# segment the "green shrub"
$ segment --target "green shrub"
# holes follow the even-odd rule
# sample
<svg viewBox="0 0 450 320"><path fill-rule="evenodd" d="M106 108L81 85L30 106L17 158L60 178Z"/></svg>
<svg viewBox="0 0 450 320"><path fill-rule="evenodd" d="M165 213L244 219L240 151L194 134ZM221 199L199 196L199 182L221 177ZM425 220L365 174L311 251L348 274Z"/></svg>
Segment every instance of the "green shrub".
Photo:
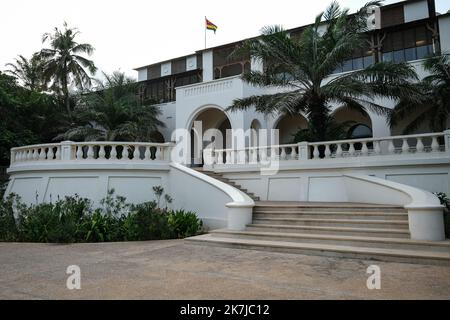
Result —
<svg viewBox="0 0 450 320"><path fill-rule="evenodd" d="M179 238L183 238L195 235L201 232L203 226L202 221L198 218L196 214L192 212L187 212L183 210L178 210L170 212L168 220L170 225L173 230L174 234Z"/></svg>
<svg viewBox="0 0 450 320"><path fill-rule="evenodd" d="M140 240L169 239L174 237L173 231L169 224L167 211L159 209L155 201L131 206L130 213L124 218L124 225L125 239L133 241Z"/></svg>
<svg viewBox="0 0 450 320"><path fill-rule="evenodd" d="M19 235L18 230L15 219L14 212L14 207L16 210L19 205L19 197L11 193L6 199L0 198L0 241L8 241L10 242L19 240Z"/></svg>
<svg viewBox="0 0 450 320"><path fill-rule="evenodd" d="M18 221L18 225L21 241L32 242L42 242L69 243L79 241L82 236L82 232L80 223L85 215L89 214L91 210L91 204L89 200L81 198L77 195L73 197L66 197L62 200L58 200L55 204L51 203L44 203L22 208L19 213Z"/></svg>
<svg viewBox="0 0 450 320"><path fill-rule="evenodd" d="M444 205L445 209L444 210L444 219L445 233L447 238L450 238L450 200L446 194L441 192L439 193L434 193L439 199L442 205Z"/></svg>
<svg viewBox="0 0 450 320"><path fill-rule="evenodd" d="M182 238L200 233L203 224L194 213L181 210L173 211L159 208L156 201L135 205L128 205L124 197L114 196L114 190L109 190L106 198L100 201L101 207L93 210L90 200L77 196L65 198L54 203L45 203L27 206L21 203L17 196L11 195L5 199L0 199L0 241L50 242L55 243L90 242L123 241L131 240L137 241ZM169 196L165 195L166 207L172 200Z"/></svg>

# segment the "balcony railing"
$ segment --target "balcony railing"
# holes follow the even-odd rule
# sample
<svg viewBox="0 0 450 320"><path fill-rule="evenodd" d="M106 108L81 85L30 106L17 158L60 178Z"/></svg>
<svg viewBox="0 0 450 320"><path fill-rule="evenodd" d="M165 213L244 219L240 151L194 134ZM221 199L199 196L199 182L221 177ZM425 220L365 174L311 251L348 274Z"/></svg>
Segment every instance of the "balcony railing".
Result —
<svg viewBox="0 0 450 320"><path fill-rule="evenodd" d="M289 161L287 160L302 161L315 160L319 161L342 158L346 159L366 157L389 156L398 158L403 157L418 157L426 154L435 156L450 152L450 130L440 133L395 136L378 138L372 138L319 142L310 143L304 142L293 144L262 146L239 149L227 149L205 150L205 159L209 160L211 164L223 165L236 164L253 164L264 163L270 161Z"/></svg>
<svg viewBox="0 0 450 320"><path fill-rule="evenodd" d="M109 161L170 161L170 150L172 147L172 143L163 143L119 142L79 142L66 141L59 143L34 145L15 148L11 149L11 166L18 163L31 162L62 161L86 161L90 160Z"/></svg>

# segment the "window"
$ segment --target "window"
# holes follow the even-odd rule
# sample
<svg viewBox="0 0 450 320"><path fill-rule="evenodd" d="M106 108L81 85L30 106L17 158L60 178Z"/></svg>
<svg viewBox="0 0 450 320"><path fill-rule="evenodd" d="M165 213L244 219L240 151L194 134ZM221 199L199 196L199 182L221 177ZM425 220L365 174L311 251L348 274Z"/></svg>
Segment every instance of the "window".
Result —
<svg viewBox="0 0 450 320"><path fill-rule="evenodd" d="M333 73L348 72L350 71L363 69L373 64L374 64L375 60L372 52L369 48L365 48L361 50L356 50L351 59L344 61L342 65L337 68Z"/></svg>
<svg viewBox="0 0 450 320"><path fill-rule="evenodd" d="M431 32L424 25L413 28L388 34L383 42L382 55L383 61L391 61L398 62L411 61L424 58L433 53L432 38Z"/></svg>

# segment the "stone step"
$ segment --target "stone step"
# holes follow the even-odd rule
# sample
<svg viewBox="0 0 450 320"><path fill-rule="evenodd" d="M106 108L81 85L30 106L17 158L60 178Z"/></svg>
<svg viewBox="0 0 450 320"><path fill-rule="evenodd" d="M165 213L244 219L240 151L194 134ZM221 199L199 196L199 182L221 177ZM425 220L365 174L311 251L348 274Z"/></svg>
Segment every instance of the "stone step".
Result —
<svg viewBox="0 0 450 320"><path fill-rule="evenodd" d="M263 232L243 230L245 231L237 231L225 229L212 230L210 234L214 237L261 240L280 241L308 243L332 244L364 247L387 248L396 249L419 250L445 252L450 253L450 240L436 242L415 240L399 238L370 237L360 236L321 235L319 234L292 233Z"/></svg>
<svg viewBox="0 0 450 320"><path fill-rule="evenodd" d="M351 227L341 227L319 226L286 225L260 224L249 224L246 230L253 231L269 232L292 233L324 234L331 235L363 236L376 237L401 238L409 238L410 234L408 229L391 229L365 228L359 227L355 228Z"/></svg>
<svg viewBox="0 0 450 320"><path fill-rule="evenodd" d="M383 220L369 220L365 219L361 220L353 219L326 219L294 218L253 218L253 225L259 224L278 225L288 225L313 226L319 226L342 227L368 228L399 229L409 229L408 221L403 221L391 220L387 221Z"/></svg>
<svg viewBox="0 0 450 320"><path fill-rule="evenodd" d="M257 203L254 208L254 213L261 212L287 212L291 213L300 212L298 213L307 212L366 212L389 213L408 213L405 209L401 207L385 207L371 206L367 207L359 206L342 206L344 205L336 206L301 206L297 205L295 206L289 205L267 206L262 206Z"/></svg>
<svg viewBox="0 0 450 320"><path fill-rule="evenodd" d="M236 239L230 238L214 237L210 234L206 234L185 239L186 243L201 245L209 245L223 247L280 252L313 255L319 255L333 257L341 257L401 262L443 265L450 265L450 253L420 250L410 250L382 248L373 248L331 244L309 243L300 243L284 241L257 240L251 239Z"/></svg>
<svg viewBox="0 0 450 320"><path fill-rule="evenodd" d="M331 212L299 211L257 211L253 213L253 218L307 218L340 219L340 218L347 219L358 219L381 220L395 220L408 221L408 217L407 213L396 213L374 212L347 212L329 211Z"/></svg>

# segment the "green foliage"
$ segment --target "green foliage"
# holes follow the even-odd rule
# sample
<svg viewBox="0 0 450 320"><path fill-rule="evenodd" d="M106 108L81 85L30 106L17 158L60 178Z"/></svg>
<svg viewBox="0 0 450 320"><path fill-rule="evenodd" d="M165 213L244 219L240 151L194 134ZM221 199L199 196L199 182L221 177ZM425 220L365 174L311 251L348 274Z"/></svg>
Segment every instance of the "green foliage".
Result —
<svg viewBox="0 0 450 320"><path fill-rule="evenodd" d="M445 233L447 238L450 238L450 198L444 193L440 192L438 193L434 193L439 199L442 205L444 205L445 208L444 213L444 219Z"/></svg>
<svg viewBox="0 0 450 320"><path fill-rule="evenodd" d="M162 122L157 119L160 114L159 108L154 105L143 105L136 94L138 91L138 85L133 79L126 77L124 73L115 71L112 75L103 74L106 80L103 82L97 80L98 85L95 92L84 93L78 97L73 118L75 125L71 124L64 132L58 135L57 139L82 140L91 141L95 140L118 141L152 141L153 136L152 133L156 130L158 126L165 126Z"/></svg>
<svg viewBox="0 0 450 320"><path fill-rule="evenodd" d="M193 212L174 211L158 208L157 203L153 201L136 205L128 205L124 197L114 195L114 190L110 190L106 198L101 201L101 207L93 209L90 200L77 196L64 198L53 203L46 203L27 206L21 203L19 198L14 195L0 200L0 241L48 242L55 243L90 242L125 241L138 241L181 238L197 234L201 231L202 223Z"/></svg>
<svg viewBox="0 0 450 320"><path fill-rule="evenodd" d="M11 194L4 200L0 200L0 241L19 241L19 233L15 221L14 210L18 205L19 199L15 194Z"/></svg>
<svg viewBox="0 0 450 320"><path fill-rule="evenodd" d="M133 206L132 207L129 214L125 219L124 225L125 233L125 238L128 240L146 240L167 239L174 238L174 233L168 221L168 212L158 208L156 202L149 202Z"/></svg>
<svg viewBox="0 0 450 320"><path fill-rule="evenodd" d="M169 216L168 221L173 230L173 231L178 238L183 238L194 235L198 234L202 229L203 225L202 221L198 218L196 214L192 212L187 212L183 210L178 210L171 212Z"/></svg>
<svg viewBox="0 0 450 320"><path fill-rule="evenodd" d="M447 129L447 120L450 115L450 56L448 52L428 57L423 63L423 67L429 74L416 85L416 90L420 98L419 100L411 99L417 96L417 94L411 97L405 96L395 107L391 113L389 118L390 126L393 127L410 115L415 114L404 129L402 133L407 134L414 132L421 125L425 123L435 132L441 132Z"/></svg>
<svg viewBox="0 0 450 320"><path fill-rule="evenodd" d="M354 15L349 15L348 10L340 8L337 2L333 1L326 11L318 15L314 24L305 28L299 36L292 36L279 26L265 27L260 37L245 41L231 56L246 55L264 63L264 71L251 71L243 75L243 80L253 85L261 87L275 87L286 89L274 94L256 95L234 100L232 105L228 109L235 111L255 107L256 111L266 114L277 113L292 115L301 114L307 117L309 125L308 131L309 141L326 141L335 138L329 128L335 127L332 107L336 106L359 112L364 115L369 111L388 116L390 109L374 102L374 98L384 97L396 100L407 95L412 102L418 96L412 81L418 78L412 66L406 63L397 64L388 62L381 62L354 72L333 76L334 71L354 55L355 50L362 50L367 44L367 24L368 6L379 5L380 1L369 2ZM323 30L324 22L328 27Z"/></svg>

